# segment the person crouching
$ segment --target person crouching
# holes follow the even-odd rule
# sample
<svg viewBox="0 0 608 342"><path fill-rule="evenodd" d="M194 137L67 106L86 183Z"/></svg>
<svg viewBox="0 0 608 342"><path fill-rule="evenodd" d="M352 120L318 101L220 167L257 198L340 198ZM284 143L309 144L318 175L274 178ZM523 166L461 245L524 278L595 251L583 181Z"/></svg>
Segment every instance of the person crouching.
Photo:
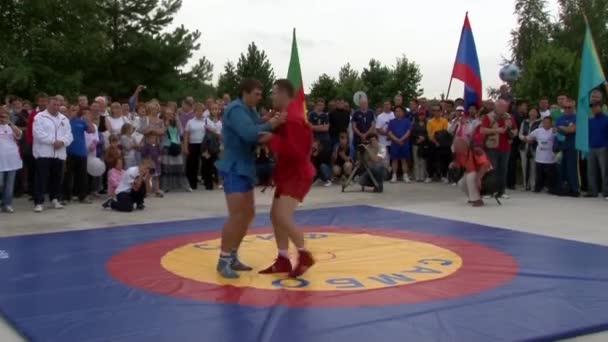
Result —
<svg viewBox="0 0 608 342"><path fill-rule="evenodd" d="M492 165L481 147L470 146L468 140L463 138L456 138L454 144L455 160L450 164L450 168L463 168L464 174L458 183L461 190L467 194L470 203L474 207L480 207L484 205L480 192L482 187L482 180L485 174L492 169Z"/></svg>
<svg viewBox="0 0 608 342"><path fill-rule="evenodd" d="M139 211L145 209L144 202L148 189L151 185L151 175L155 173L154 164L150 159L144 159L138 166L132 167L126 170L123 175L121 180L116 189L116 199L111 198L103 204L103 208L106 209L110 208L113 210L123 212L133 212L134 204Z"/></svg>

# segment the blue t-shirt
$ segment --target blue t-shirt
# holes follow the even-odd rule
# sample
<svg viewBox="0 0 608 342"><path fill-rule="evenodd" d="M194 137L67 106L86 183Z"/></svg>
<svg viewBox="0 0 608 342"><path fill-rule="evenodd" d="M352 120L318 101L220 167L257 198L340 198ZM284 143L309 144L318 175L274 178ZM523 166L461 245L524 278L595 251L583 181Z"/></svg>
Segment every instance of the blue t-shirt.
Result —
<svg viewBox="0 0 608 342"><path fill-rule="evenodd" d="M359 132L363 133L367 132L371 128L373 123L375 120L375 113L370 110L365 111L357 110L352 117L352 121L355 125Z"/></svg>
<svg viewBox="0 0 608 342"><path fill-rule="evenodd" d="M67 153L71 155L82 157L87 157L87 149L85 139L85 132L87 131L88 125L85 120L79 117L75 117L70 120L70 124L73 137L72 143L67 147Z"/></svg>
<svg viewBox="0 0 608 342"><path fill-rule="evenodd" d="M392 133L396 138L400 138L404 136L411 128L411 124L410 120L404 117L400 119L398 118L391 120L388 125L388 131ZM409 144L410 138L406 139L405 144Z"/></svg>
<svg viewBox="0 0 608 342"><path fill-rule="evenodd" d="M555 126L558 128L558 134L558 138L562 144L562 148L569 149L575 148L575 137L576 133L565 133L559 130L559 126L563 126L567 127L571 124L576 124L576 115L568 115L564 114L556 120Z"/></svg>
<svg viewBox="0 0 608 342"><path fill-rule="evenodd" d="M597 148L608 147L608 117L603 112L592 117L589 122L589 148Z"/></svg>
<svg viewBox="0 0 608 342"><path fill-rule="evenodd" d="M308 115L308 120L312 126L322 125L329 125L329 117L328 113L318 113L311 111ZM314 138L321 141L329 141L330 139L329 131L327 132L314 132Z"/></svg>

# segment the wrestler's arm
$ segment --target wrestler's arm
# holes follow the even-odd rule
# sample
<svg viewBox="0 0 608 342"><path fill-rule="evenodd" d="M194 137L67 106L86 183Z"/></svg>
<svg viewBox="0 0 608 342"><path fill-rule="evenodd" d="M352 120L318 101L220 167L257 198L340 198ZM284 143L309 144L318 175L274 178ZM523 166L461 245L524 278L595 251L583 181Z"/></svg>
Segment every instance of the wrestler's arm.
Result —
<svg viewBox="0 0 608 342"><path fill-rule="evenodd" d="M224 124L230 127L244 140L249 143L254 144L258 142L259 134L261 132L269 132L272 130L272 126L270 122L260 123L254 121L244 109L236 107L224 115Z"/></svg>

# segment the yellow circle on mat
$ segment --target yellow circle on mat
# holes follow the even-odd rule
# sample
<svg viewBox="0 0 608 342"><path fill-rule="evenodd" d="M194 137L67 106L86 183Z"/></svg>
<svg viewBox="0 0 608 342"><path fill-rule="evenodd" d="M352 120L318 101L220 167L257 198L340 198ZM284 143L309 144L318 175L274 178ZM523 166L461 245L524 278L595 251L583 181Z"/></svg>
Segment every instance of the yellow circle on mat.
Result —
<svg viewBox="0 0 608 342"><path fill-rule="evenodd" d="M220 243L218 239L189 244L172 250L163 256L161 263L165 269L181 277L212 284L275 290L280 288L299 291L345 291L377 289L410 284L443 278L457 271L463 265L460 256L449 250L427 243L391 237L367 234L317 232L319 233L305 233L307 247L316 259L316 264L304 275L298 279L288 279L287 274L271 275L261 275L256 272L271 265L276 255L276 245L272 234L264 234L248 235L242 243L239 256L242 261L255 269L251 272L240 272L240 278L233 280L224 279L217 274L216 269ZM291 251L293 264L296 253Z"/></svg>

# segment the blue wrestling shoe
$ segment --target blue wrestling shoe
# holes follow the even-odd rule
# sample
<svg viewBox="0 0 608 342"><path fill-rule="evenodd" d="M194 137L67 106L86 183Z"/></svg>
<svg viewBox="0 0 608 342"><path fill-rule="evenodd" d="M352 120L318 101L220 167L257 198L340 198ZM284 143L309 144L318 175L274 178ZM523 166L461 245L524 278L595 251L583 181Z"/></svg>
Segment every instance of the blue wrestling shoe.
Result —
<svg viewBox="0 0 608 342"><path fill-rule="evenodd" d="M237 251L232 251L230 256L231 258L231 266L232 270L237 271L251 271L254 270L250 267L244 264L239 260Z"/></svg>
<svg viewBox="0 0 608 342"><path fill-rule="evenodd" d="M231 267L233 261L232 257L220 257L218 261L217 268L216 268L218 273L224 278L229 279L235 279L239 278L239 275L233 270L232 265Z"/></svg>

